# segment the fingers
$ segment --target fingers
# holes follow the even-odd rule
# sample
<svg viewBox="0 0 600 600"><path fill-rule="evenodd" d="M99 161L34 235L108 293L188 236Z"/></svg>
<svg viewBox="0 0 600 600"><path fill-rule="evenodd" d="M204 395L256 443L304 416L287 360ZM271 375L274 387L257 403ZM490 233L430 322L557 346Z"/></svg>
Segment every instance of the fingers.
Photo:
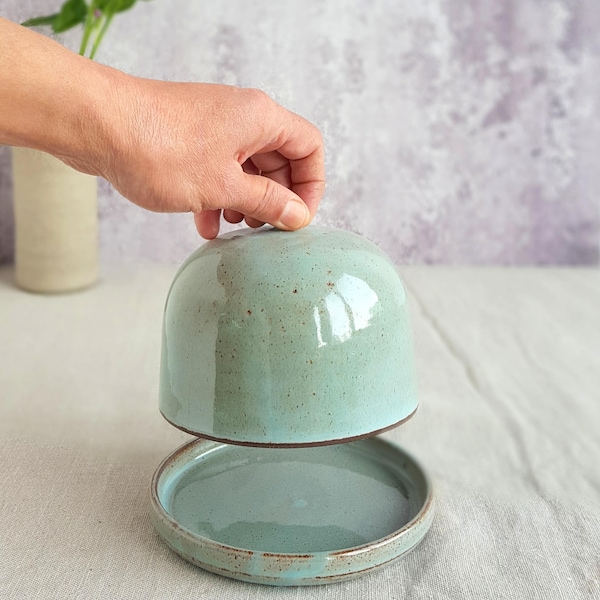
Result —
<svg viewBox="0 0 600 600"><path fill-rule="evenodd" d="M218 235L221 208L225 220L232 223L246 222L251 227L261 227L265 222L284 230L294 230L308 225L316 212L325 189L324 152L322 136L316 127L301 117L284 109L261 92L237 90L235 98L242 94L245 111L238 115L238 126L229 140L224 136L222 146L225 151L221 156L220 168L213 173L217 177L202 180L215 182L213 188L201 194L203 210L195 218L196 226L203 237L211 239Z"/></svg>
<svg viewBox="0 0 600 600"><path fill-rule="evenodd" d="M258 168L251 158L249 158L242 164L242 168L245 172L249 174L253 174L257 175L260 174L260 168Z"/></svg>
<svg viewBox="0 0 600 600"><path fill-rule="evenodd" d="M223 211L226 219L231 222L240 222L243 217L244 210L246 223L251 227L259 227L267 223L284 230L295 230L308 225L312 216L306 204L298 197L285 187L266 177L242 173L236 187L238 191L233 198L222 200L221 204L229 204L228 208ZM194 215L195 224L199 234L206 239L214 239L219 234L221 209L203 211Z"/></svg>
<svg viewBox="0 0 600 600"><path fill-rule="evenodd" d="M251 158L253 163L262 173L289 188L304 201L313 217L316 212L325 189L324 146L320 131L310 122L296 114L289 111L262 95L262 101L267 101L263 108L262 114L267 115L267 122L263 121L263 128L260 135L251 140L242 156Z"/></svg>
<svg viewBox="0 0 600 600"><path fill-rule="evenodd" d="M220 222L221 210L217 209L218 210L205 210L200 213L194 213L194 219L196 228L201 237L208 239L213 239L217 237L220 227Z"/></svg>
<svg viewBox="0 0 600 600"><path fill-rule="evenodd" d="M234 224L239 223L244 219L244 215L237 211L229 209L225 209L223 212L223 218L230 223Z"/></svg>
<svg viewBox="0 0 600 600"><path fill-rule="evenodd" d="M247 216L246 218L245 216L245 221L248 226L252 228L259 228L266 224L265 223L265 222L253 218L249 216Z"/></svg>
<svg viewBox="0 0 600 600"><path fill-rule="evenodd" d="M324 146L322 136L317 128L306 120L295 114L289 113L290 117L287 121L286 135L281 145L276 149L278 154L289 162L290 189L304 201L310 210L311 216L315 214L325 189ZM262 171L271 169L263 169L258 161L259 157L255 156L253 160ZM276 164L272 155L267 159ZM280 160L279 170L283 166Z"/></svg>
<svg viewBox="0 0 600 600"><path fill-rule="evenodd" d="M316 182L312 181L293 183L291 162L278 152L274 151L254 156L243 163L239 181L229 189L232 193L230 198L221 198L217 205L224 207L223 214L225 220L231 223L239 223L244 219L249 227L258 228L268 223L281 229L294 230L305 226L312 220L324 188L324 182ZM196 225L201 236L211 240L218 235L220 210L206 210L196 216ZM310 206L303 198L309 198Z"/></svg>
<svg viewBox="0 0 600 600"><path fill-rule="evenodd" d="M254 155L252 159L257 168L260 169L260 174L273 180L291 190L292 185L290 161L285 157L276 151L270 152Z"/></svg>
<svg viewBox="0 0 600 600"><path fill-rule="evenodd" d="M234 196L230 199L228 208L245 214L247 224L252 227L259 227L266 222L278 228L288 230L298 229L307 225L312 218L309 209L302 199L297 196L284 186L267 177L246 174L241 172L236 186L237 190Z"/></svg>
<svg viewBox="0 0 600 600"><path fill-rule="evenodd" d="M301 159L295 160L290 160L291 170L291 179L292 183L291 188L299 197L301 197L308 207L312 216L314 216L317 210L325 189L324 160L324 154L322 146L315 149L313 153Z"/></svg>

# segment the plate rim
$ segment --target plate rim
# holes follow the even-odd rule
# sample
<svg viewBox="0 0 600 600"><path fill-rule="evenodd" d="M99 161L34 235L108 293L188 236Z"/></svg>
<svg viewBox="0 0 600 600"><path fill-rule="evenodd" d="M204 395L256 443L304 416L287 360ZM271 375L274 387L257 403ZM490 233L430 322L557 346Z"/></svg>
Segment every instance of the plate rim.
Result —
<svg viewBox="0 0 600 600"><path fill-rule="evenodd" d="M166 469L187 453L192 453L199 446L207 446L207 451L231 445L209 438L198 437L183 443L162 460L154 472L151 482L150 491L153 522L158 533L171 549L188 561L203 568L226 576L253 582L268 583L278 585L303 585L328 582L351 578L384 566L413 550L425 537L431 526L435 510L434 491L432 481L418 460L409 452L392 441L377 437L362 439L356 443L362 443L371 441L396 452L410 461L423 479L425 492L424 499L415 515L400 528L385 536L360 545L331 551L327 550L307 553L273 552L236 547L198 534L179 524L167 510L160 500L158 489L159 483ZM423 529L414 541L396 555L362 569L350 569L346 572L326 577L327 581L318 581L321 577L310 577L303 581L299 579L291 583L282 583L282 577L257 576L247 572L229 570L212 565L179 550L161 531L156 520L162 520L168 528L198 549L206 548L229 555L259 556L268 560L277 558L292 561L305 561L315 557L324 558L328 561L337 561L360 556L399 543L401 539L419 528Z"/></svg>

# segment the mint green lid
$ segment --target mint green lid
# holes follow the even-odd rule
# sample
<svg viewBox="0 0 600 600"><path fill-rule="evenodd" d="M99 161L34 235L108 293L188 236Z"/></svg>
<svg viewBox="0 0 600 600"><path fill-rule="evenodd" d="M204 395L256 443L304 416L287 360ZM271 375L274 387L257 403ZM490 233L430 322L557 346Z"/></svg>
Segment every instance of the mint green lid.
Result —
<svg viewBox="0 0 600 600"><path fill-rule="evenodd" d="M300 446L333 443L368 436L396 425L411 416L417 406L413 359L413 346L406 293L396 269L384 253L361 236L342 230L313 226L293 233L275 230L237 231L201 245L185 262L176 275L167 298L164 315L160 385L160 410L171 424L196 435L235 444Z"/></svg>

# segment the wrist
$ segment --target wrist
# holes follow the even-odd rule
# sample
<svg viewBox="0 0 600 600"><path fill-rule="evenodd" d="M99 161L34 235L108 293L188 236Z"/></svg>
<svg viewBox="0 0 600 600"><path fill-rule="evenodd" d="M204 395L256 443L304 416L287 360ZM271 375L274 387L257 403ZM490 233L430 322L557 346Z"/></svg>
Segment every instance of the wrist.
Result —
<svg viewBox="0 0 600 600"><path fill-rule="evenodd" d="M32 148L52 154L88 172L97 170L108 146L114 143L115 135L125 123L118 123L122 102L118 94L127 81L133 78L73 53L51 39L0 18L0 104L2 115L0 119L0 144Z"/></svg>
<svg viewBox="0 0 600 600"><path fill-rule="evenodd" d="M65 126L53 139L53 146L46 150L52 154L89 166L89 171L105 176L110 167L111 158L116 154L115 143L124 136L127 124L123 99L129 95L124 90L129 87L128 82L131 77L119 71L77 56L77 60L81 61L79 72L81 86L75 95L77 100L65 109L61 119Z"/></svg>

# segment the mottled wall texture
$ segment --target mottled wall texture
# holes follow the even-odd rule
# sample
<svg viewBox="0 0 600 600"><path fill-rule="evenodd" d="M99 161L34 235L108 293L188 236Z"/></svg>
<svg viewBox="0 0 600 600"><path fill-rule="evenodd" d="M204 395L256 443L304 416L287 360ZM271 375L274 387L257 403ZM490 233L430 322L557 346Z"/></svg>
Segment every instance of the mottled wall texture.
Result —
<svg viewBox="0 0 600 600"><path fill-rule="evenodd" d="M97 59L133 74L160 79L209 81L262 88L287 107L314 121L323 131L327 147L328 188L317 222L354 230L377 242L399 263L598 265L600 237L600 2L596 0L312 0L204 0L152 0L117 18ZM189 215L159 215L147 213L123 200L106 182L100 184L101 253L105 261L180 261L200 243ZM11 260L13 243L11 198L10 151L0 148L0 259ZM2 0L0 14L16 21L56 8L61 0ZM60 39L71 48L77 47L77 34L71 32Z"/></svg>

